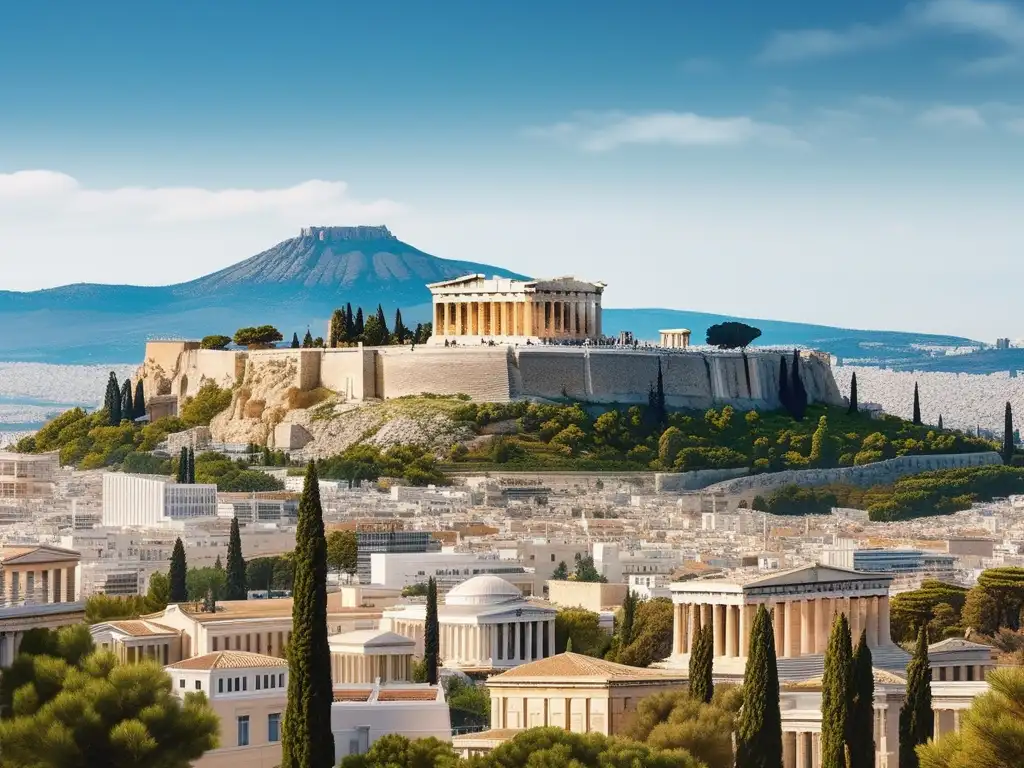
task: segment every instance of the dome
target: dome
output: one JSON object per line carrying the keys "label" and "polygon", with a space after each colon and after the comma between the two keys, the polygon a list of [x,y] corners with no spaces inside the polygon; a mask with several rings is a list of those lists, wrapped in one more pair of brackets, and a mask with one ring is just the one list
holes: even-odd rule
{"label": "dome", "polygon": [[498,604],[522,599],[522,592],[509,582],[497,576],[491,575],[481,575],[472,578],[458,585],[448,592],[445,601],[446,605],[479,606]]}

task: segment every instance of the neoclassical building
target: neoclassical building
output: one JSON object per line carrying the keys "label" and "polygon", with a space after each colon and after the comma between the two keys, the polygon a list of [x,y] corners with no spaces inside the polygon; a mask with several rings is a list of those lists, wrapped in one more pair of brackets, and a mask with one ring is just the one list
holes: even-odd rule
{"label": "neoclassical building", "polygon": [[498,277],[488,279],[481,273],[427,285],[433,296],[433,329],[432,344],[443,344],[454,340],[458,343],[479,343],[480,339],[521,340],[573,340],[598,339],[602,334],[601,301],[605,284],[584,282],[571,277],[524,281]]}
{"label": "neoclassical building", "polygon": [[824,655],[834,617],[844,613],[850,621],[853,636],[858,639],[863,631],[872,650],[876,666],[902,673],[910,656],[891,641],[889,627],[889,587],[893,577],[884,574],[866,573],[829,566],[812,565],[774,573],[745,581],[722,579],[699,579],[671,584],[674,618],[673,653],[666,666],[687,666],[697,629],[707,624],[714,625],[714,673],[721,678],[742,677],[745,668],[750,631],[757,608],[763,604],[771,613],[780,679],[803,679],[822,672]]}
{"label": "neoclassical building", "polygon": [[[501,671],[535,660],[555,655],[555,609],[525,600],[519,589],[498,576],[482,575],[469,579],[448,592],[442,605],[438,605],[438,621],[440,629],[440,655],[444,666],[465,671]],[[426,607],[423,602],[393,606],[384,610],[380,628],[414,639],[416,645],[416,655],[422,658]]]}

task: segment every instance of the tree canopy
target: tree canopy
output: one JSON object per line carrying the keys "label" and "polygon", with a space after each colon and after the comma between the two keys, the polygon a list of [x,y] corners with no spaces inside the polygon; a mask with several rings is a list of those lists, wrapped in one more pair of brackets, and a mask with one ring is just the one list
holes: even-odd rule
{"label": "tree canopy", "polygon": [[215,334],[203,337],[200,343],[201,349],[223,350],[232,342],[232,338],[224,335]]}
{"label": "tree canopy", "polygon": [[737,321],[729,321],[713,325],[707,329],[706,344],[723,349],[729,349],[744,348],[762,335],[761,329]]}
{"label": "tree canopy", "polygon": [[283,340],[283,336],[278,329],[270,325],[239,328],[235,333],[233,339],[234,343],[240,346],[251,346],[272,344]]}

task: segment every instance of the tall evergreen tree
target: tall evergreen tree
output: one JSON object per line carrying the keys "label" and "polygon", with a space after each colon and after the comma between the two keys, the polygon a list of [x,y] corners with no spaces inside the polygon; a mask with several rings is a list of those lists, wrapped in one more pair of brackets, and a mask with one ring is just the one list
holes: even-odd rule
{"label": "tall evergreen tree", "polygon": [[858,413],[859,410],[856,372],[853,372],[851,379],[849,401],[848,414],[853,414]]}
{"label": "tall evergreen tree", "polygon": [[338,308],[333,311],[329,324],[328,345],[332,348],[338,347],[340,342],[346,340],[345,323],[345,314],[344,309]]}
{"label": "tall evergreen tree", "polygon": [[386,339],[390,337],[390,333],[382,306],[378,304],[376,316],[382,330],[384,338]]}
{"label": "tall evergreen tree", "polygon": [[186,603],[188,598],[187,585],[187,565],[185,552],[181,537],[177,538],[172,551],[169,574],[169,603]]}
{"label": "tall evergreen tree", "polygon": [[899,768],[919,768],[919,763],[915,747],[926,742],[933,737],[934,717],[931,706],[930,668],[927,651],[928,647],[926,626],[922,626],[919,632],[914,654],[907,669],[907,681],[905,701],[900,711],[899,728]]}
{"label": "tall evergreen tree", "polygon": [[417,323],[416,327],[413,333],[412,339],[413,343],[423,343],[423,326],[421,323]]}
{"label": "tall evergreen tree", "polygon": [[357,309],[353,326],[353,339],[357,340],[362,336],[364,329],[364,320],[362,307],[357,307]]}
{"label": "tall evergreen tree", "polygon": [[297,332],[293,332],[293,338],[290,345],[292,349],[300,348],[301,344],[300,344],[298,336],[297,337]]}
{"label": "tall evergreen tree", "polygon": [[326,588],[327,568],[326,543],[317,469],[314,462],[309,462],[299,506],[293,566],[293,596],[292,635],[288,647],[289,679],[287,701],[287,711],[282,730],[282,756],[280,768],[334,768],[334,743],[331,728],[331,710],[333,698],[330,655],[327,631],[327,599]]}
{"label": "tall evergreen tree", "polygon": [[188,482],[188,451],[187,447],[183,446],[180,451],[177,467],[176,480],[179,484],[184,484]]}
{"label": "tall evergreen tree", "polygon": [[824,673],[822,685],[821,768],[846,768],[846,748],[853,697],[852,681],[853,665],[852,645],[849,625],[845,614],[841,614],[834,620],[824,660]]}
{"label": "tall evergreen tree", "polygon": [[438,671],[440,662],[439,631],[439,624],[437,608],[437,584],[434,578],[430,577],[428,581],[424,635],[424,653],[426,669],[426,682],[431,685],[438,685]]}
{"label": "tall evergreen tree", "polygon": [[219,571],[223,571],[223,566],[221,558],[219,554],[218,554],[215,560],[214,566],[213,566],[215,570]]}
{"label": "tall evergreen tree", "polygon": [[627,591],[623,602],[622,609],[623,614],[622,621],[619,631],[619,649],[623,648],[631,643],[633,638],[636,610],[639,600],[637,594],[627,587]]}
{"label": "tall evergreen tree", "polygon": [[196,484],[195,454],[194,448],[190,446],[187,450],[187,468],[186,483],[191,484]]}
{"label": "tall evergreen tree", "polygon": [[404,344],[409,335],[409,329],[404,324],[402,317],[400,308],[396,308],[395,320],[394,322],[393,333],[398,344]]}
{"label": "tall evergreen tree", "polygon": [[914,387],[912,420],[913,424],[920,426],[922,423],[919,394],[918,384],[916,381]]}
{"label": "tall evergreen tree", "polygon": [[134,419],[134,413],[133,392],[130,379],[125,379],[120,390],[121,412],[122,419],[130,421]]}
{"label": "tall evergreen tree", "polygon": [[227,556],[227,566],[225,600],[246,600],[248,591],[246,571],[246,564],[243,558],[238,518],[233,516],[231,524]]}
{"label": "tall evergreen tree", "polygon": [[355,321],[351,303],[347,301],[345,311],[345,332],[344,339],[349,342],[354,341],[356,336],[355,331]]}
{"label": "tall evergreen tree", "polygon": [[713,656],[714,644],[713,625],[710,623],[698,629],[689,663],[689,694],[691,698],[706,703],[711,701],[713,694]]}
{"label": "tall evergreen tree", "polygon": [[751,631],[743,688],[744,698],[737,726],[735,768],[783,768],[782,730],[779,697],[779,683],[773,631],[769,615],[764,605],[759,605]]}
{"label": "tall evergreen tree", "polygon": [[112,370],[109,375],[107,389],[104,400],[104,406],[107,411],[108,419],[109,426],[118,426],[122,420],[121,407],[122,400],[120,387],[115,374]]}
{"label": "tall evergreen tree", "polygon": [[938,418],[937,430],[941,431],[944,429],[943,422],[943,418],[941,414],[940,414]]}
{"label": "tall evergreen tree", "polygon": [[142,378],[139,378],[136,384],[133,403],[133,414],[136,419],[146,415],[146,404],[145,400],[143,382]]}
{"label": "tall evergreen tree", "polygon": [[314,345],[314,340],[312,336],[309,328],[308,327],[302,342],[302,348],[312,348]]}
{"label": "tall evergreen tree", "polygon": [[874,713],[873,707],[874,679],[872,655],[867,643],[866,631],[862,631],[853,659],[852,687],[853,695],[847,738],[849,749],[849,768],[875,768],[875,749],[873,721]]}
{"label": "tall evergreen tree", "polygon": [[792,402],[790,394],[789,378],[788,373],[786,358],[782,356],[780,363],[778,393],[780,404],[785,411],[792,413]]}
{"label": "tall evergreen tree", "polygon": [[1004,422],[1004,431],[1002,453],[1002,457],[1006,465],[1012,465],[1015,449],[1012,407],[1008,400],[1005,405]]}
{"label": "tall evergreen tree", "polygon": [[790,394],[792,406],[791,411],[794,418],[798,421],[802,421],[805,414],[808,400],[806,390],[803,383],[800,371],[800,357],[799,350],[794,350],[791,374]]}

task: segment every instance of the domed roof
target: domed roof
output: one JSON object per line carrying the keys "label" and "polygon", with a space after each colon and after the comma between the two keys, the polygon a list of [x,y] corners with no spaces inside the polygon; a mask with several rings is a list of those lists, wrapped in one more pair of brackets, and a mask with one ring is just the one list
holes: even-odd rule
{"label": "domed roof", "polygon": [[448,592],[445,601],[446,605],[466,605],[470,606],[493,605],[522,599],[522,592],[509,582],[497,576],[487,574],[474,577],[458,585]]}

